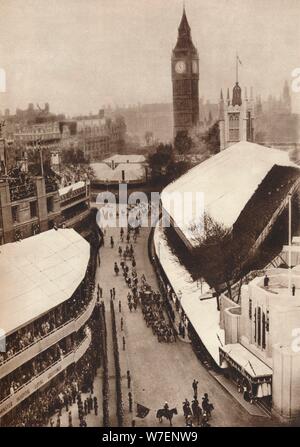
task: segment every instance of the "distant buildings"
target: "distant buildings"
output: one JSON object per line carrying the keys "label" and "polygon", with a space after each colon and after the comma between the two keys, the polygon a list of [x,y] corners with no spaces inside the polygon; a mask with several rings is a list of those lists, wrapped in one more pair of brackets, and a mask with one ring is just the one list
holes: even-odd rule
{"label": "distant buildings", "polygon": [[[7,153],[6,162],[13,167],[17,160],[24,158],[26,152],[33,150],[43,149],[44,153],[48,153],[50,159],[50,154],[56,157],[63,152],[71,149],[80,150],[84,153],[84,157],[92,162],[99,161],[108,156],[117,152],[121,152],[125,149],[126,137],[126,124],[124,118],[118,115],[113,118],[104,116],[104,111],[101,109],[97,115],[93,115],[76,117],[70,120],[65,118],[64,115],[55,115],[50,113],[48,104],[46,104],[44,109],[35,109],[33,104],[29,104],[28,109],[24,111],[17,109],[16,114],[8,116],[5,120],[5,124],[2,130],[2,135],[5,141],[5,148]],[[1,160],[5,156],[0,156]]]}
{"label": "distant buildings", "polygon": [[100,161],[104,158],[115,153],[121,153],[125,150],[126,124],[124,118],[121,116],[117,116],[113,119],[108,117],[104,117],[104,111],[100,111],[99,115],[91,117],[78,117],[76,120],[77,125],[78,145],[83,151],[86,159],[92,162]]}
{"label": "distant buildings", "polygon": [[263,101],[260,96],[256,98],[255,109],[256,120],[255,123],[255,140],[260,143],[272,147],[276,147],[288,151],[292,159],[296,161],[300,159],[300,115],[292,112],[290,90],[287,82],[285,82],[282,92],[277,98],[270,95],[267,100]]}

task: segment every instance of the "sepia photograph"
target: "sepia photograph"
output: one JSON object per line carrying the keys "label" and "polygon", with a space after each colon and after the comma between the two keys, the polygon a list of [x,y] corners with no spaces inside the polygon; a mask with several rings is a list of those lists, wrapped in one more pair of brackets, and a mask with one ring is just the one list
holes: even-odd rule
{"label": "sepia photograph", "polygon": [[131,445],[167,442],[175,444],[196,443],[216,428],[299,428],[300,422],[300,0],[0,0],[0,428],[38,434],[37,426],[56,438],[66,430],[76,436],[95,436],[99,443]]}

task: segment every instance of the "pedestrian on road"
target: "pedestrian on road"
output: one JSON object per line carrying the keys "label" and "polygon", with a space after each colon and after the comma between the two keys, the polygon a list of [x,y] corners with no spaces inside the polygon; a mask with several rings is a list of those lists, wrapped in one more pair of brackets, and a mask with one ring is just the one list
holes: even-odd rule
{"label": "pedestrian on road", "polygon": [[122,342],[123,344],[123,351],[125,351],[126,345],[125,337],[123,336]]}
{"label": "pedestrian on road", "polygon": [[100,295],[101,300],[103,296],[103,291],[101,286],[99,289]]}
{"label": "pedestrian on road", "polygon": [[119,311],[121,314],[121,301],[119,299]]}
{"label": "pedestrian on road", "polygon": [[116,275],[117,277],[119,273],[119,268],[117,264],[117,262],[115,262],[114,265],[114,271]]}
{"label": "pedestrian on road", "polygon": [[121,317],[121,331],[123,331],[123,317]]}
{"label": "pedestrian on road", "polygon": [[292,296],[295,296],[296,287],[295,284],[293,284],[292,289]]}
{"label": "pedestrian on road", "polygon": [[119,254],[120,258],[122,255],[122,248],[120,245],[118,250]]}
{"label": "pedestrian on road", "polygon": [[113,295],[113,299],[115,299],[116,295],[116,292],[114,287],[112,290]]}
{"label": "pedestrian on road", "polygon": [[110,298],[113,299],[113,292],[111,288],[110,291]]}
{"label": "pedestrian on road", "polygon": [[129,370],[127,370],[127,384],[129,390],[131,387],[131,375]]}
{"label": "pedestrian on road", "polygon": [[110,244],[111,248],[114,248],[114,240],[112,236],[110,238]]}
{"label": "pedestrian on road", "polygon": [[129,411],[131,414],[132,410],[132,402],[133,404],[132,399],[132,393],[130,392],[128,393],[129,407]]}

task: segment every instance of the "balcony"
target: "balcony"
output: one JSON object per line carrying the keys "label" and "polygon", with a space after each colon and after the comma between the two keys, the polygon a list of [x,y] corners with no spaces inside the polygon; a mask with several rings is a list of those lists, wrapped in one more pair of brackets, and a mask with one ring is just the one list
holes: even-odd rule
{"label": "balcony", "polygon": [[80,344],[72,351],[65,355],[65,356],[38,375],[33,377],[32,379],[21,387],[13,394],[7,397],[0,402],[0,418],[20,403],[47,383],[73,363],[76,363],[85,353],[89,347],[91,342],[91,336],[89,333]]}
{"label": "balcony", "polygon": [[16,185],[14,186],[10,185],[10,190],[11,202],[13,202],[36,196],[36,189],[34,183],[30,182],[29,182],[25,184]]}
{"label": "balcony", "polygon": [[96,297],[95,295],[84,311],[75,319],[73,318],[63,325],[57,328],[43,338],[20,351],[0,365],[0,380],[7,375],[42,352],[69,335],[79,330],[88,320],[92,314],[96,303]]}

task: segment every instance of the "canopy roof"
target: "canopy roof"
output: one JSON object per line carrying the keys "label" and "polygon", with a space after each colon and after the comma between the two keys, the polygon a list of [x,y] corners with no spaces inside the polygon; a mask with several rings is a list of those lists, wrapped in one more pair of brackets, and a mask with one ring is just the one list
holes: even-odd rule
{"label": "canopy roof", "polygon": [[90,253],[90,244],[73,229],[60,229],[47,231],[18,242],[4,244],[0,249],[0,282],[1,286],[0,301],[0,327],[7,335],[24,326],[71,297],[85,275]]}
{"label": "canopy roof", "polygon": [[115,169],[113,169],[105,163],[94,163],[90,165],[95,173],[96,179],[94,180],[105,183],[116,182],[123,182],[122,171],[124,171],[124,182],[131,182],[144,181],[146,172],[144,164],[138,163],[119,163]]}
{"label": "canopy roof", "polygon": [[134,154],[116,154],[112,156],[103,160],[103,163],[111,163],[112,161],[116,164],[123,163],[145,163],[146,159],[144,155]]}
{"label": "canopy roof", "polygon": [[[199,164],[164,189],[161,196],[163,207],[169,214],[188,240],[193,244],[193,238],[190,230],[191,224],[196,224],[195,203],[185,209],[185,216],[184,223],[177,221],[174,211],[174,206],[168,199],[168,194],[189,192],[193,193],[193,201],[196,201],[195,193],[204,193],[204,211],[214,220],[231,228],[250,199],[266,176],[275,165],[285,167],[294,167],[300,170],[298,166],[290,161],[287,152],[244,141],[243,140]],[[188,216],[186,209],[190,208]]]}
{"label": "canopy roof", "polygon": [[62,196],[68,193],[76,190],[81,188],[85,186],[85,182],[84,181],[81,181],[74,183],[65,187],[63,187],[58,190],[59,194],[59,196]]}

